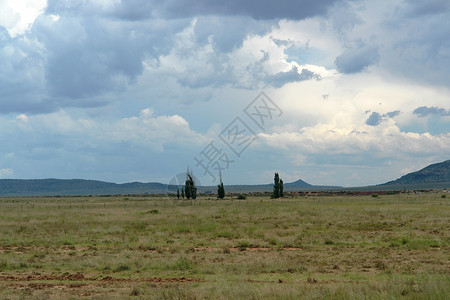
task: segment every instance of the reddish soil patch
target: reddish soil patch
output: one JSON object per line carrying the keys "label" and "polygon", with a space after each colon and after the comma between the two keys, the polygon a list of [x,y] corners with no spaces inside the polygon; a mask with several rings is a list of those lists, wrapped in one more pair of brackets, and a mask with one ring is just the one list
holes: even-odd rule
{"label": "reddish soil patch", "polygon": [[90,281],[113,282],[151,282],[160,283],[183,282],[202,282],[206,280],[200,278],[187,278],[183,277],[179,278],[138,278],[134,279],[126,278],[114,278],[110,276],[105,277],[100,279],[97,278],[87,277],[80,273],[74,273],[76,274],[58,275],[25,275],[21,276],[9,275],[0,275],[0,281],[11,281],[15,282],[34,281]]}
{"label": "reddish soil patch", "polygon": [[[292,247],[286,248],[281,248],[261,247],[230,247],[232,248],[227,248],[231,251],[237,252],[242,251],[259,251],[263,252],[276,251],[302,251],[302,248],[296,248]],[[197,252],[205,251],[206,252],[219,251],[223,251],[224,249],[225,248],[209,247],[194,247],[196,248],[192,248]]]}

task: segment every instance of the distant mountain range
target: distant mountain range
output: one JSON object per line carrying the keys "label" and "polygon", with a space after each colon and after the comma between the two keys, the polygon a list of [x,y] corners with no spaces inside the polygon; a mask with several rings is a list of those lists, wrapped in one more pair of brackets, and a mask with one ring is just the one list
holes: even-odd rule
{"label": "distant mountain range", "polygon": [[101,195],[124,194],[140,194],[151,193],[158,194],[167,192],[167,185],[155,182],[145,183],[136,182],[120,184],[91,180],[72,179],[68,180],[62,179],[33,179],[29,180],[13,179],[2,179],[0,182],[0,196],[44,196],[67,195]]}
{"label": "distant mountain range", "polygon": [[[155,182],[146,183],[136,182],[120,184],[91,180],[72,179],[68,180],[62,179],[32,179],[28,180],[14,179],[0,179],[0,196],[46,196],[69,195],[102,195],[135,194],[163,194],[176,191],[177,187]],[[421,189],[450,188],[450,160],[439,163],[433,164],[416,172],[409,173],[396,180],[375,186],[346,188],[334,186],[325,186],[311,185],[300,179],[294,182],[289,183],[285,183],[285,191],[298,191],[343,190],[367,190],[371,191],[384,190]],[[226,192],[240,193],[253,192],[272,192],[273,184],[261,184],[259,185],[226,185]],[[199,192],[208,193],[216,193],[217,186],[203,186],[199,188]]]}

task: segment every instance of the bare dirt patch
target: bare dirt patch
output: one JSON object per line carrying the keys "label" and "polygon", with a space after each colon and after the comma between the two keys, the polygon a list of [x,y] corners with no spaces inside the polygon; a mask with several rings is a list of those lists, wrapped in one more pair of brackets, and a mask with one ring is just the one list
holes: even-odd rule
{"label": "bare dirt patch", "polygon": [[80,273],[73,273],[75,274],[53,275],[0,275],[0,281],[7,282],[11,281],[14,282],[44,281],[86,281],[93,282],[91,281],[108,282],[144,282],[165,283],[178,282],[176,283],[189,282],[202,282],[206,281],[202,278],[188,278],[184,277],[162,278],[157,277],[151,278],[116,278],[108,276],[101,278],[87,277]]}

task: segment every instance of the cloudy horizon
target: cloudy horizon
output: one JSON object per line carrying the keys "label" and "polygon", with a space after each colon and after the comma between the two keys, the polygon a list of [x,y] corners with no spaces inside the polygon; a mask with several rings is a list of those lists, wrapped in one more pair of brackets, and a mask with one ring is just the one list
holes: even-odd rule
{"label": "cloudy horizon", "polygon": [[165,183],[189,166],[205,186],[217,183],[220,168],[225,184],[247,184],[270,183],[276,170],[286,182],[301,180],[317,185],[362,186],[384,183],[431,164],[450,159],[450,3],[445,0],[420,1],[404,0],[385,1],[351,0],[299,1],[200,1],[118,0],[28,1],[0,0],[0,179],[70,178],[91,179],[120,183],[136,181]]}

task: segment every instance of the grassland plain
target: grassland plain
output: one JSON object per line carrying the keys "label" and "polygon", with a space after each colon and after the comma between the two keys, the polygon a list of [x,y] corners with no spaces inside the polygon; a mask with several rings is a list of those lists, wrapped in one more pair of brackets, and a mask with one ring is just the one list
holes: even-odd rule
{"label": "grassland plain", "polygon": [[424,193],[419,195],[347,196],[298,197],[273,200],[262,197],[249,197],[245,200],[200,198],[195,201],[178,201],[163,197],[80,197],[0,198],[0,299],[59,299],[64,298],[121,299],[125,298],[188,299],[324,299],[448,299],[450,287],[450,251],[449,198],[441,198],[441,193]]}

